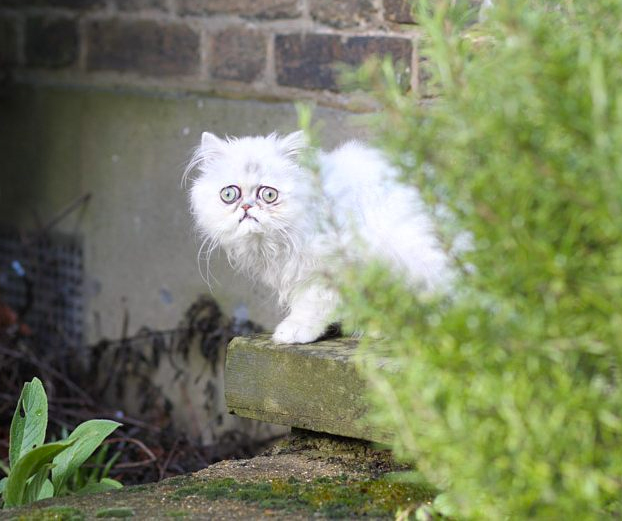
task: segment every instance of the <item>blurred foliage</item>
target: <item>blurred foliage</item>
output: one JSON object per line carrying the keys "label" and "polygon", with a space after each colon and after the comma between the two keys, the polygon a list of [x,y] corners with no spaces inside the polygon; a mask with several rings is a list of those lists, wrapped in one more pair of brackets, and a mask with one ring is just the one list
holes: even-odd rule
{"label": "blurred foliage", "polygon": [[[418,297],[380,266],[354,271],[344,284],[347,306],[359,327],[388,336],[387,351],[404,369],[389,377],[369,362],[363,366],[373,385],[374,419],[397,432],[395,447],[400,456],[416,462],[421,475],[447,491],[438,500],[438,509],[464,519],[601,519],[622,515],[622,244],[622,2],[609,0],[547,2],[522,0],[499,1],[483,14],[459,8],[464,2],[417,1],[416,17],[422,31],[418,93],[403,94],[388,61],[369,64],[360,71],[358,79],[373,87],[383,107],[377,119],[381,145],[403,173],[403,182],[417,185],[436,220],[443,245],[453,256],[461,275],[449,300]],[[468,231],[470,248],[452,249],[456,238]]]}

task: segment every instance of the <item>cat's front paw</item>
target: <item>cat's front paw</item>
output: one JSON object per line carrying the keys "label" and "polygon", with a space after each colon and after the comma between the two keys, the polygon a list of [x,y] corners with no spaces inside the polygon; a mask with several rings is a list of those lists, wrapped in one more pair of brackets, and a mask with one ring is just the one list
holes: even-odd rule
{"label": "cat's front paw", "polygon": [[324,332],[324,326],[316,326],[289,321],[285,320],[277,326],[272,337],[273,342],[280,344],[301,344],[310,343],[318,339]]}

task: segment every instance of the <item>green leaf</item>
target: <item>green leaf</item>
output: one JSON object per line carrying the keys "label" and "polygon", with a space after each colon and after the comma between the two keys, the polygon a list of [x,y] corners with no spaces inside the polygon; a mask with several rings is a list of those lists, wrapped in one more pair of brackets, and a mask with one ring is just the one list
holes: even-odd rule
{"label": "green leaf", "polygon": [[102,479],[101,477],[100,481],[104,479],[109,475],[110,471],[122,454],[121,451],[117,451],[108,461],[105,466],[101,473]]}
{"label": "green leaf", "polygon": [[8,477],[9,472],[10,472],[9,468],[5,463],[0,460],[0,470],[3,471]]}
{"label": "green leaf", "polygon": [[4,507],[3,506],[4,498],[3,500],[4,495],[4,491],[6,486],[6,482],[8,481],[8,478],[4,478],[0,479],[0,508]]}
{"label": "green leaf", "polygon": [[54,489],[52,483],[48,478],[44,482],[42,487],[37,498],[35,499],[38,501],[45,499],[47,499],[53,497],[54,493]]}
{"label": "green leaf", "polygon": [[109,420],[90,420],[79,425],[70,435],[67,440],[76,442],[70,449],[60,454],[54,460],[55,467],[52,470],[52,483],[57,494],[60,492],[67,480],[92,454],[106,437],[122,424]]}
{"label": "green leaf", "polygon": [[[47,397],[41,381],[35,377],[32,381],[24,384],[11,424],[10,433],[9,461],[11,469],[25,453],[44,443],[48,417]],[[22,407],[24,412],[23,417],[21,413]]]}
{"label": "green leaf", "polygon": [[25,504],[29,504],[38,500],[42,489],[47,479],[48,474],[52,464],[45,464],[29,479],[24,491],[23,501]]}
{"label": "green leaf", "polygon": [[111,486],[116,489],[118,489],[123,488],[123,484],[119,481],[111,478],[101,478],[100,483],[102,483],[107,484]]}
{"label": "green leaf", "polygon": [[104,478],[99,482],[89,483],[76,492],[79,495],[83,495],[95,493],[105,492],[107,491],[120,489],[124,486],[119,481],[109,478]]}
{"label": "green leaf", "polygon": [[104,466],[109,448],[109,445],[102,445],[94,454],[88,461],[92,462],[93,467],[90,472],[86,473],[86,481],[83,486],[89,483],[94,483],[99,482],[101,477],[105,477],[105,474],[102,473],[102,469]]}
{"label": "green leaf", "polygon": [[50,463],[54,458],[72,445],[74,441],[67,440],[65,441],[45,444],[35,448],[25,454],[17,461],[13,467],[6,483],[6,487],[4,493],[5,507],[9,507],[18,506],[24,504],[24,495],[27,484],[29,478],[35,474],[45,465]]}

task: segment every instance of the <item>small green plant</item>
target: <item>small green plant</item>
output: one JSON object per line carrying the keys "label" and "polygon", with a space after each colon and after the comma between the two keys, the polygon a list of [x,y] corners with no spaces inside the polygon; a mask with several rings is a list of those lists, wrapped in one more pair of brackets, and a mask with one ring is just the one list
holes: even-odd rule
{"label": "small green plant", "polygon": [[44,444],[48,418],[47,396],[40,380],[36,377],[24,385],[11,424],[9,450],[9,466],[2,465],[1,469],[8,475],[0,481],[0,502],[4,508],[13,507],[31,503],[41,499],[65,495],[71,492],[86,493],[120,488],[123,484],[107,477],[95,476],[98,481],[87,480],[79,490],[72,490],[69,485],[72,478],[107,436],[122,424],[109,420],[95,419],[80,424],[66,439]]}

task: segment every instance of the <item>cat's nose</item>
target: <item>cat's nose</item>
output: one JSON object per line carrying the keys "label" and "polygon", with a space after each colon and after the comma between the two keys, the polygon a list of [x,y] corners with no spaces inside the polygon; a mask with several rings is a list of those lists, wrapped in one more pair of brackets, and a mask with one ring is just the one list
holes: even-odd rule
{"label": "cat's nose", "polygon": [[241,206],[241,208],[245,211],[247,211],[253,206],[251,205],[247,203],[246,203]]}

